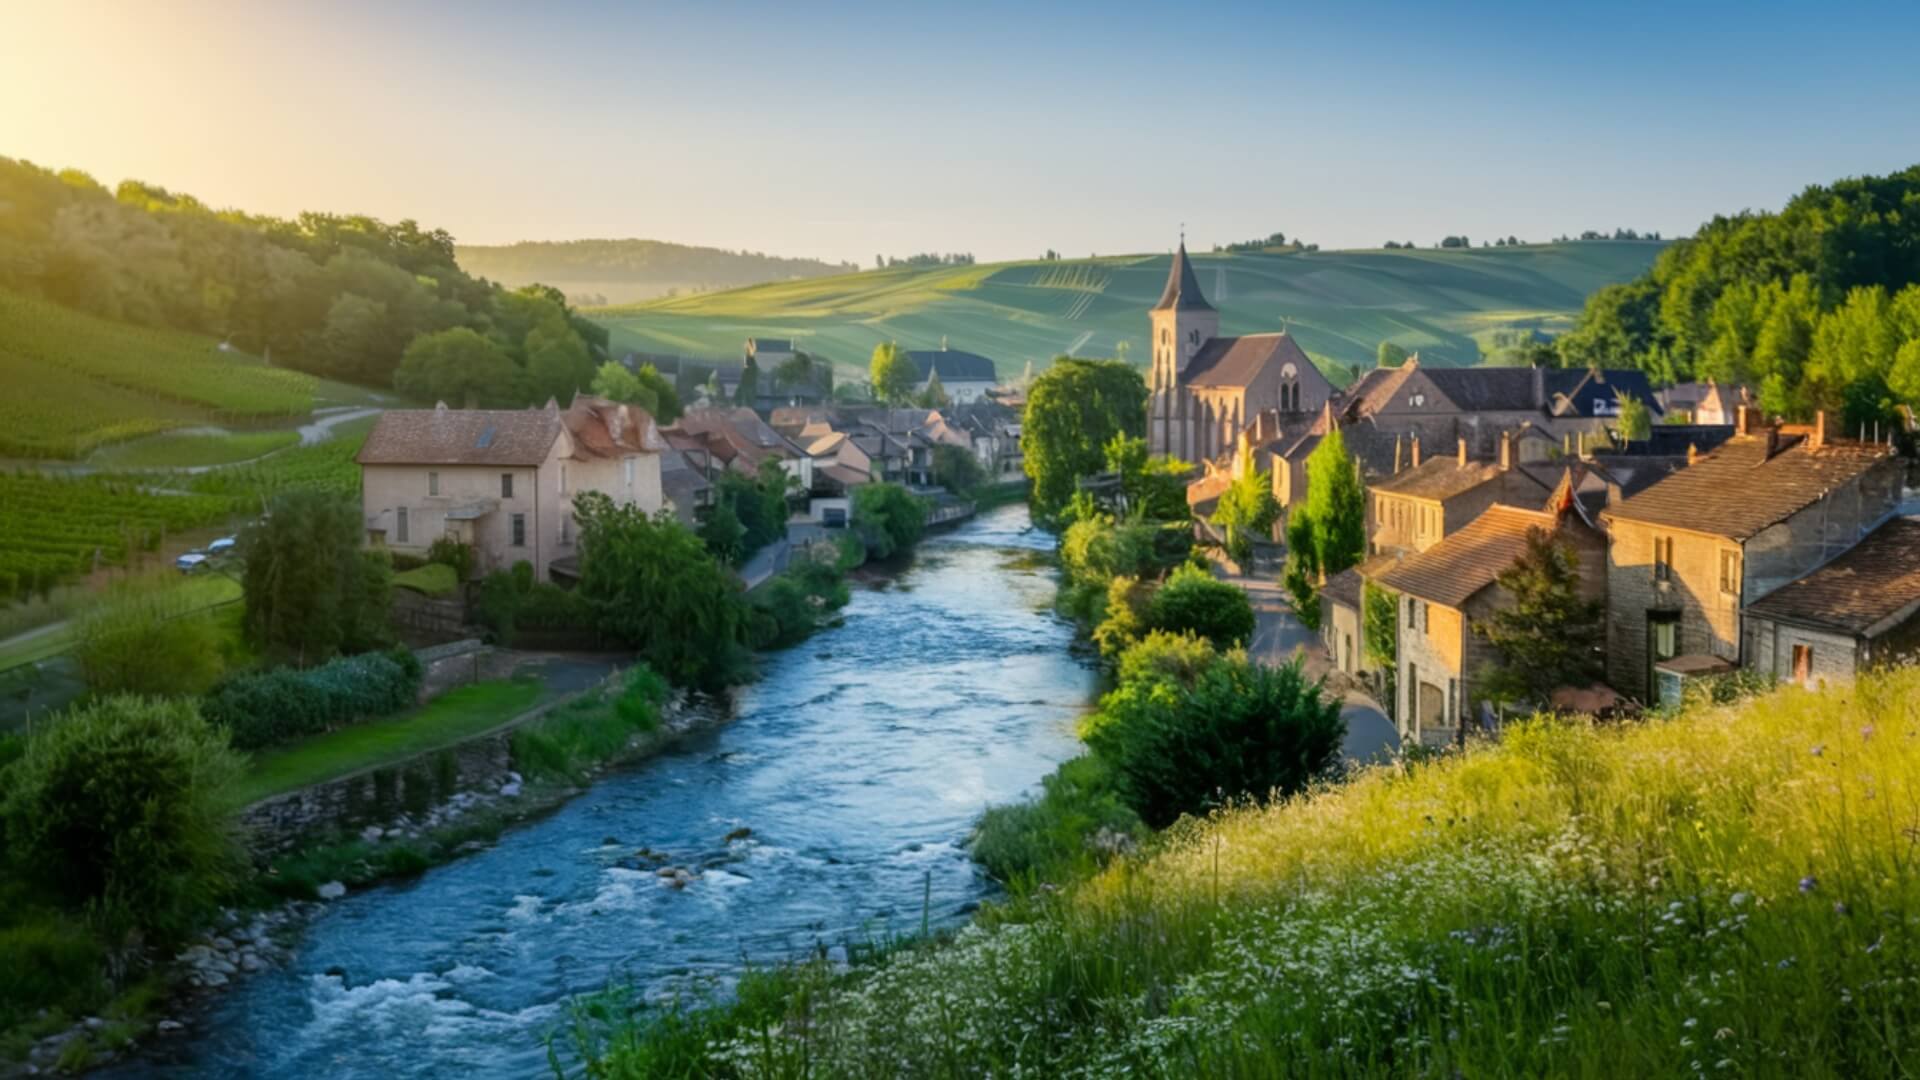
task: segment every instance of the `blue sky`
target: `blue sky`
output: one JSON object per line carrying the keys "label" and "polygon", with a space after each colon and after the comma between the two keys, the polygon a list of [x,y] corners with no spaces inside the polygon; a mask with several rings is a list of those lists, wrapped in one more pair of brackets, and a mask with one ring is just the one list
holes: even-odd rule
{"label": "blue sky", "polygon": [[1772,4],[1544,4],[544,3],[73,3],[23,6],[0,42],[0,154],[85,169],[110,183],[131,175],[261,213],[316,208],[415,218],[471,242],[633,236],[869,262],[875,253],[969,250],[984,259],[1167,249],[1181,221],[1198,247],[1281,230],[1331,247],[1514,234],[1530,239],[1615,225],[1683,234],[1717,211],[1775,207],[1806,184],[1920,163],[1920,5]]}

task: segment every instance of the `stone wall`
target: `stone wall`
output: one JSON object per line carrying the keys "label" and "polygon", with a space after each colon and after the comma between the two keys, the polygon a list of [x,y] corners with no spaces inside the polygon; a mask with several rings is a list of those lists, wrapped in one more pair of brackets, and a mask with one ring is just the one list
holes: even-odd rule
{"label": "stone wall", "polygon": [[396,625],[416,633],[437,637],[459,638],[467,632],[466,605],[460,598],[433,598],[406,588],[394,588],[390,604],[390,617]]}

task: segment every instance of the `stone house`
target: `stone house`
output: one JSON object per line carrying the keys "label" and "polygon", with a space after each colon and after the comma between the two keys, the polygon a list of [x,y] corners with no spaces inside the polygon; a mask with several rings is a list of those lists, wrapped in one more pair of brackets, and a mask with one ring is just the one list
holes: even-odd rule
{"label": "stone house", "polygon": [[1490,645],[1472,630],[1472,625],[1512,602],[1495,578],[1522,558],[1532,532],[1546,530],[1569,542],[1577,553],[1582,590],[1592,599],[1600,600],[1606,584],[1606,539],[1576,512],[1537,510],[1497,504],[1487,508],[1470,523],[1425,550],[1410,554],[1376,571],[1375,581],[1399,595],[1397,715],[1402,740],[1433,746],[1461,741],[1478,698],[1475,682],[1486,665],[1497,658]]}
{"label": "stone house", "polygon": [[1423,459],[1418,435],[1410,440],[1410,467],[1376,482],[1368,489],[1368,552],[1373,555],[1423,552],[1480,517],[1485,510],[1499,502],[1512,506],[1538,507],[1544,504],[1565,470],[1518,462],[1516,441],[1509,432],[1498,440],[1498,457],[1491,461],[1470,458],[1467,439],[1458,440],[1455,454]]}
{"label": "stone house", "polygon": [[1369,583],[1399,560],[1394,556],[1376,556],[1327,579],[1320,591],[1322,638],[1335,668],[1349,675],[1357,676],[1373,673],[1379,666],[1366,654],[1365,641],[1366,626],[1365,591]]}
{"label": "stone house", "polygon": [[1235,450],[1240,434],[1258,414],[1267,411],[1308,416],[1321,410],[1334,390],[1291,336],[1284,332],[1233,337],[1220,337],[1220,313],[1205,300],[1182,242],[1173,258],[1162,298],[1149,313],[1152,345],[1148,408],[1148,441],[1150,452],[1196,463],[1214,460]]}
{"label": "stone house", "polygon": [[1747,666],[1783,681],[1809,686],[1850,682],[1859,672],[1888,663],[1913,662],[1920,653],[1920,517],[1899,517],[1882,524],[1857,545],[1808,574],[1778,588],[1746,606]]}
{"label": "stone house", "polygon": [[444,536],[472,546],[478,573],[505,568],[523,559],[532,565],[537,580],[548,580],[553,562],[578,555],[573,497],[590,490],[651,513],[665,506],[661,459],[668,446],[650,414],[640,407],[577,394],[564,411],[552,400],[543,408],[523,410],[454,410],[441,404],[430,410],[390,410],[381,415],[359,453],[363,510],[369,544],[421,555]]}
{"label": "stone house", "polygon": [[1900,496],[1902,468],[1889,447],[1829,437],[1824,413],[1810,426],[1762,426],[1751,409],[1737,413],[1736,434],[1725,443],[1600,514],[1610,536],[1608,564],[1609,681],[1616,688],[1645,702],[1678,696],[1679,684],[1691,675],[1741,664],[1756,653],[1742,618],[1744,608],[1852,548],[1894,513]]}
{"label": "stone house", "polygon": [[990,359],[970,352],[949,349],[943,344],[940,350],[917,350],[906,353],[916,370],[915,393],[925,393],[932,378],[936,375],[949,402],[955,405],[970,404],[987,400],[987,395],[998,383],[994,364]]}
{"label": "stone house", "polygon": [[1450,446],[1463,439],[1475,455],[1493,455],[1501,432],[1517,431],[1529,423],[1553,443],[1571,436],[1582,441],[1610,432],[1617,423],[1620,397],[1634,397],[1646,404],[1657,423],[1663,410],[1644,372],[1630,369],[1458,368],[1423,365],[1416,354],[1398,366],[1366,371],[1340,395],[1339,408],[1344,423],[1370,421],[1385,433],[1419,437],[1429,446]]}

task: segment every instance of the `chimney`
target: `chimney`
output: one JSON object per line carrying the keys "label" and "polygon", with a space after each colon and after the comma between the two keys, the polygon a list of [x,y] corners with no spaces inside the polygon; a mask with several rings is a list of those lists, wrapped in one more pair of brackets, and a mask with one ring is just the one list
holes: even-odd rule
{"label": "chimney", "polygon": [[1499,466],[1502,471],[1510,470],[1513,466],[1514,448],[1514,435],[1512,431],[1503,431],[1500,436],[1499,457]]}
{"label": "chimney", "polygon": [[1827,411],[1823,409],[1816,412],[1812,435],[1808,442],[1808,449],[1813,450],[1818,450],[1825,447],[1827,438]]}
{"label": "chimney", "polygon": [[1410,439],[1410,467],[1417,468],[1421,465],[1422,461],[1421,449],[1419,436],[1416,432]]}
{"label": "chimney", "polygon": [[1457,459],[1459,467],[1465,468],[1468,462],[1468,448],[1467,441],[1464,436],[1458,439]]}
{"label": "chimney", "polygon": [[1402,470],[1403,464],[1403,446],[1401,436],[1396,434],[1394,448],[1393,473],[1397,475]]}
{"label": "chimney", "polygon": [[1573,456],[1573,435],[1571,432],[1563,433],[1562,452],[1564,456]]}
{"label": "chimney", "polygon": [[1687,463],[1690,467],[1698,462],[1698,449],[1695,443],[1688,444],[1687,459]]}
{"label": "chimney", "polygon": [[1736,408],[1735,419],[1736,435],[1749,435],[1750,421],[1750,411],[1747,405],[1743,404]]}

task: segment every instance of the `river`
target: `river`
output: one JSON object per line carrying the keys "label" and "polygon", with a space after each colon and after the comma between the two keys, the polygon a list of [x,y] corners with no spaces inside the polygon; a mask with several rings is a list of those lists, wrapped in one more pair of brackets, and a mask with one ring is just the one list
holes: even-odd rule
{"label": "river", "polygon": [[[963,851],[970,824],[987,805],[1016,799],[1077,748],[1072,726],[1094,690],[1094,672],[1068,653],[1072,628],[1051,613],[1054,579],[1043,558],[1052,538],[1029,527],[1024,505],[1001,508],[924,543],[908,568],[886,583],[856,588],[842,625],[762,661],[762,677],[740,695],[734,720],[644,764],[611,775],[552,815],[506,834],[494,846],[412,880],[343,898],[308,926],[289,966],[244,980],[194,1021],[195,1036],[133,1066],[138,1074],[205,1077],[528,1077],[548,1072],[544,1036],[565,1021],[567,999],[623,978],[645,993],[669,993],[691,982],[723,985],[746,961],[764,966],[827,945],[919,930],[924,910],[935,927],[957,924],[992,889]],[[642,846],[708,869],[685,890],[670,889],[631,857]],[[737,827],[753,830],[747,841],[722,842]]]}

